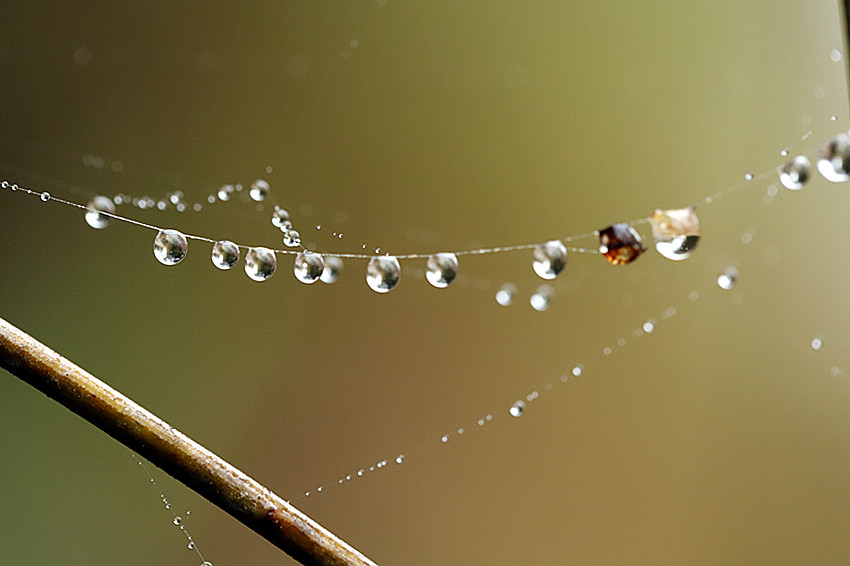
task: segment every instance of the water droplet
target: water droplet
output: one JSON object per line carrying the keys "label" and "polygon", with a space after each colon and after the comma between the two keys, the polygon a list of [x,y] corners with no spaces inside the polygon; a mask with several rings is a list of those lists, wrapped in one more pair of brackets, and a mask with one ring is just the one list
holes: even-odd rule
{"label": "water droplet", "polygon": [[296,230],[289,230],[284,233],[283,238],[283,243],[288,247],[296,247],[300,245],[301,241],[300,233]]}
{"label": "water droplet", "polygon": [[652,333],[654,331],[655,327],[655,322],[651,320],[645,322],[642,326],[643,331],[648,334]]}
{"label": "water droplet", "polygon": [[786,157],[789,153],[789,151],[787,148],[783,148],[780,152],[780,156]]}
{"label": "water droplet", "polygon": [[104,212],[114,214],[116,209],[112,200],[104,196],[94,196],[87,204],[87,211],[85,215],[86,222],[92,227],[96,229],[101,229],[105,228],[110,224],[111,217],[101,213]]}
{"label": "water droplet", "polygon": [[563,243],[557,239],[537,245],[534,249],[533,254],[533,269],[538,276],[544,279],[550,280],[555,278],[565,269],[567,262],[567,251]]}
{"label": "water droplet", "polygon": [[535,310],[542,313],[548,309],[553,290],[551,286],[545,285],[541,285],[530,298],[530,303],[532,307]]}
{"label": "water droplet", "polygon": [[320,254],[308,251],[304,251],[297,255],[294,262],[294,273],[297,279],[303,283],[308,284],[316,283],[322,275],[325,265],[323,257]]}
{"label": "water droplet", "polygon": [[176,517],[174,517],[173,522],[174,525],[178,526],[182,524],[182,518],[178,516]]}
{"label": "water droplet", "polygon": [[607,346],[602,349],[602,353],[606,356],[612,355],[613,349]]}
{"label": "water droplet", "polygon": [[670,209],[666,210],[656,209],[650,220],[656,250],[665,257],[672,260],[683,260],[688,258],[699,241],[700,235],[699,221],[693,206],[680,209]]}
{"label": "water droplet", "polygon": [[4,181],[0,182],[0,188],[5,189],[9,188],[10,185],[8,181],[6,180],[2,180]]}
{"label": "water droplet", "polygon": [[780,183],[786,188],[792,190],[799,190],[808,182],[811,163],[805,156],[800,155],[782,165],[778,170]]}
{"label": "water droplet", "polygon": [[240,256],[240,252],[238,246],[234,242],[225,240],[216,242],[212,248],[211,258],[214,265],[220,269],[227,270],[235,266],[238,262]]}
{"label": "water droplet", "polygon": [[505,283],[496,293],[495,298],[498,304],[505,307],[512,305],[514,295],[517,291],[517,287],[511,283]]}
{"label": "water droplet", "polygon": [[156,257],[159,262],[168,266],[176,264],[183,260],[187,253],[188,245],[186,237],[178,231],[167,229],[159,231],[155,238],[153,250]]}
{"label": "water droplet", "polygon": [[426,266],[426,278],[431,285],[437,288],[445,288],[454,281],[458,273],[458,259],[454,253],[439,253],[430,256],[427,261]]}
{"label": "water droplet", "polygon": [[389,256],[379,256],[371,259],[367,267],[367,283],[372,290],[381,293],[387,293],[396,287],[400,279],[400,266],[398,261],[395,257]]}
{"label": "water droplet", "polygon": [[522,415],[525,408],[525,402],[521,400],[516,400],[511,406],[509,410],[510,415],[514,417],[519,417]]}
{"label": "water droplet", "polygon": [[825,179],[832,182],[842,182],[847,181],[850,176],[850,136],[842,133],[838,135],[820,150],[817,166],[818,170]]}
{"label": "water droplet", "polygon": [[811,340],[811,345],[812,349],[817,351],[821,349],[823,345],[823,341],[820,337],[816,337]]}
{"label": "water droplet", "polygon": [[443,443],[447,443],[449,439],[449,436],[447,435],[443,435],[441,438],[441,442]]}
{"label": "water droplet", "polygon": [[275,253],[269,249],[264,247],[250,248],[245,257],[244,263],[245,271],[249,278],[255,281],[264,281],[271,277],[275,272],[277,265],[277,261]]}
{"label": "water droplet", "polygon": [[323,283],[332,284],[337,281],[343,269],[343,261],[341,258],[334,256],[329,256],[324,258],[324,268],[320,278]]}
{"label": "water droplet", "polygon": [[583,367],[580,365],[575,365],[572,370],[572,374],[577,377],[583,374]]}
{"label": "water droplet", "polygon": [[731,290],[737,282],[739,273],[737,269],[733,266],[728,266],[717,278],[717,283],[723,290]]}
{"label": "water droplet", "polygon": [[234,186],[228,184],[222,186],[218,189],[217,194],[218,198],[222,201],[229,201],[231,196],[234,191]]}
{"label": "water droplet", "polygon": [[599,250],[611,264],[618,265],[628,264],[637,259],[645,249],[642,244],[640,236],[634,228],[627,223],[618,223],[599,231],[599,237],[600,243]]}
{"label": "water droplet", "polygon": [[40,199],[44,202],[45,202],[49,201],[51,197],[50,193],[45,191],[40,194]]}
{"label": "water droplet", "polygon": [[841,52],[837,49],[833,49],[830,54],[830,59],[834,62],[838,62],[841,60],[842,56]]}
{"label": "water droplet", "polygon": [[289,213],[284,209],[276,207],[272,214],[271,221],[274,226],[280,228],[283,226],[284,221],[289,221]]}
{"label": "water droplet", "polygon": [[249,195],[251,199],[257,202],[264,201],[269,191],[270,187],[268,182],[262,179],[257,179],[250,185]]}
{"label": "water droplet", "polygon": [[753,174],[754,173],[748,172],[744,174],[744,179],[748,181],[752,181],[754,177]]}
{"label": "water droplet", "polygon": [[397,456],[395,460],[397,464],[399,464],[403,463],[404,459],[404,454]]}
{"label": "water droplet", "polygon": [[187,546],[187,547],[189,550],[193,550],[195,548],[195,544],[193,542],[189,542]]}

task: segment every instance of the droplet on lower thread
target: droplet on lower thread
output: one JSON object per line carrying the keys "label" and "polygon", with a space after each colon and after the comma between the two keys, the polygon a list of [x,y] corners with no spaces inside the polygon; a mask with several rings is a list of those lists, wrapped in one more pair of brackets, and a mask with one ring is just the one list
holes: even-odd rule
{"label": "droplet on lower thread", "polygon": [[516,400],[511,406],[509,410],[510,415],[514,417],[519,417],[522,415],[525,408],[525,402],[521,400]]}
{"label": "droplet on lower thread", "polygon": [[547,311],[553,292],[554,292],[552,287],[548,285],[541,285],[530,298],[530,304],[535,311],[542,312]]}
{"label": "droplet on lower thread", "polygon": [[341,258],[334,256],[328,256],[324,258],[324,268],[320,278],[323,283],[332,284],[337,281],[343,269],[343,261]]}
{"label": "droplet on lower thread", "polygon": [[224,201],[229,201],[231,196],[234,191],[234,186],[228,184],[222,186],[218,189],[217,194],[219,200]]}
{"label": "droplet on lower thread", "polygon": [[395,460],[397,464],[399,464],[403,463],[404,459],[404,454],[397,456]]}
{"label": "droplet on lower thread", "polygon": [[92,227],[96,229],[102,229],[107,227],[110,223],[111,217],[101,212],[114,214],[116,210],[115,206],[112,200],[104,196],[94,196],[87,204],[87,211],[85,215],[86,222]]}
{"label": "droplet on lower thread", "polygon": [[301,244],[301,240],[300,233],[296,230],[292,229],[286,231],[283,236],[283,243],[288,247],[296,247]]}
{"label": "droplet on lower thread", "polygon": [[582,375],[583,371],[583,367],[581,365],[578,365],[574,366],[571,372],[574,376],[578,377],[578,376]]}
{"label": "droplet on lower thread", "polygon": [[284,209],[276,207],[272,214],[271,222],[275,227],[280,228],[283,226],[285,221],[289,221],[289,213]]}
{"label": "droplet on lower thread", "polygon": [[296,278],[303,283],[308,284],[313,284],[321,277],[325,267],[324,259],[320,254],[308,251],[305,251],[298,254],[295,259],[293,268]]}
{"label": "droplet on lower thread", "polygon": [[174,517],[173,522],[174,525],[178,526],[182,524],[182,518],[178,516],[176,517]]}
{"label": "droplet on lower thread", "polygon": [[825,179],[831,182],[842,182],[847,181],[850,176],[850,137],[846,134],[840,133],[821,149],[819,153],[817,166],[818,170]]}
{"label": "droplet on lower thread", "polygon": [[239,248],[234,242],[225,240],[216,242],[212,248],[211,258],[214,265],[220,269],[225,270],[229,270],[237,264],[240,256]]}
{"label": "droplet on lower thread", "polygon": [[431,285],[437,288],[445,288],[454,281],[457,276],[459,267],[457,256],[453,253],[439,253],[430,256],[427,260],[426,267],[426,278]]}
{"label": "droplet on lower thread", "polygon": [[717,278],[717,283],[723,290],[731,290],[737,282],[739,274],[737,269],[733,266],[728,266]]}
{"label": "droplet on lower thread", "polygon": [[249,278],[255,281],[264,281],[271,277],[275,272],[277,265],[277,259],[275,253],[269,249],[264,247],[250,248],[245,257],[244,263],[245,271]]}
{"label": "droplet on lower thread", "polygon": [[51,196],[49,192],[45,191],[40,194],[40,199],[44,202],[46,202],[50,200]]}
{"label": "droplet on lower thread", "polygon": [[502,306],[506,307],[512,304],[514,296],[517,291],[516,285],[509,283],[504,283],[496,293],[495,298],[497,303]]}
{"label": "droplet on lower thread", "polygon": [[820,337],[816,337],[812,339],[810,344],[813,350],[819,350],[823,347],[823,341]]}
{"label": "droplet on lower thread", "polygon": [[379,293],[386,293],[394,289],[397,285],[400,279],[400,266],[398,260],[392,256],[378,256],[371,259],[367,267],[367,283],[371,289]]}
{"label": "droplet on lower thread", "polygon": [[752,172],[748,172],[744,174],[744,179],[748,181],[752,181],[754,178],[754,176]]}
{"label": "droplet on lower thread", "polygon": [[155,256],[160,263],[168,266],[175,265],[184,259],[187,253],[188,245],[186,237],[178,231],[167,229],[159,231],[154,241],[153,251]]}
{"label": "droplet on lower thread", "polygon": [[550,280],[555,278],[565,269],[567,262],[567,252],[566,248],[562,242],[558,240],[553,240],[538,245],[534,248],[533,255],[533,268],[536,274],[544,279]]}
{"label": "droplet on lower thread", "polygon": [[599,231],[599,250],[610,263],[614,265],[624,265],[632,262],[640,256],[645,251],[640,236],[634,228],[627,223],[618,223]]}
{"label": "droplet on lower thread", "polygon": [[666,210],[656,209],[651,217],[650,222],[656,249],[660,254],[667,258],[675,261],[687,259],[700,240],[700,230],[699,221],[693,206],[680,209],[670,209]]}
{"label": "droplet on lower thread", "polygon": [[264,201],[269,191],[270,187],[268,182],[262,179],[256,179],[251,185],[249,191],[249,195],[251,199],[257,202]]}
{"label": "droplet on lower thread", "polygon": [[810,174],[809,174],[811,163],[805,156],[799,155],[782,165],[778,170],[780,183],[786,188],[792,190],[799,190],[808,182]]}

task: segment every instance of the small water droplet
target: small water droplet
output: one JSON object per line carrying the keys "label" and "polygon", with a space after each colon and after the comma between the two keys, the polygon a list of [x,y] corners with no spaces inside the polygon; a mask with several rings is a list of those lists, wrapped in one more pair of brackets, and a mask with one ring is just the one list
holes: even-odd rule
{"label": "small water droplet", "polygon": [[289,213],[284,209],[276,207],[272,214],[271,221],[275,227],[280,228],[283,226],[285,221],[289,221]]}
{"label": "small water droplet", "polygon": [[811,163],[805,156],[799,155],[782,165],[779,169],[779,179],[781,184],[786,188],[792,190],[799,190],[808,182]]}
{"label": "small water droplet", "polygon": [[381,256],[379,257],[374,257],[368,262],[366,279],[368,284],[371,289],[379,293],[386,293],[394,289],[397,285],[400,279],[401,269],[398,261],[395,257],[389,256]]}
{"label": "small water droplet", "polygon": [[251,199],[257,202],[264,201],[269,191],[270,187],[269,183],[262,179],[256,179],[251,185],[249,191],[249,195]]}
{"label": "small water droplet", "polygon": [[198,202],[197,202],[193,204],[193,210],[196,212],[200,212],[202,209],[202,204]]}
{"label": "small water droplet", "polygon": [[189,542],[187,546],[188,549],[191,550],[195,548],[195,544],[193,542]]}
{"label": "small water droplet", "polygon": [[497,303],[502,306],[506,307],[512,304],[514,296],[517,291],[517,287],[511,283],[505,283],[496,293],[495,298]]}
{"label": "small water droplet", "polygon": [[655,327],[655,322],[651,320],[647,320],[642,326],[643,331],[648,334],[652,333],[654,331]]}
{"label": "small water droplet", "polygon": [[285,232],[283,236],[283,243],[288,247],[296,247],[300,245],[301,241],[300,233],[293,229]]}
{"label": "small water droplet", "polygon": [[171,504],[166,502],[164,506],[166,508],[164,509],[170,510],[171,508]]}
{"label": "small water droplet", "polygon": [[783,148],[780,152],[780,156],[786,157],[789,153],[789,149],[785,148]]}
{"label": "small water droplet", "polygon": [[445,288],[454,281],[458,273],[459,266],[457,256],[453,253],[440,253],[429,256],[426,265],[426,278],[431,285],[437,288]]}
{"label": "small water droplet", "polygon": [[697,301],[699,298],[699,293],[695,290],[693,290],[688,293],[688,299],[691,301]]}
{"label": "small water droplet", "polygon": [[168,266],[175,265],[184,259],[188,250],[188,243],[186,237],[178,231],[167,229],[159,231],[154,241],[153,251],[155,256],[160,263]]}
{"label": "small water droplet", "polygon": [[49,201],[51,197],[50,193],[45,191],[40,194],[40,197],[41,201],[45,202]]}
{"label": "small water droplet", "polygon": [[271,277],[275,272],[277,265],[277,259],[275,253],[269,249],[264,247],[250,248],[245,257],[244,263],[245,271],[249,278],[255,281],[264,281]]}
{"label": "small water droplet", "polygon": [[521,400],[516,400],[511,406],[509,410],[510,415],[514,417],[519,417],[522,415],[525,408],[525,402]]}
{"label": "small water droplet", "polygon": [[178,526],[182,524],[182,518],[178,516],[176,517],[174,517],[173,522],[174,525]]}
{"label": "small water droplet", "polygon": [[441,442],[443,443],[447,443],[449,439],[448,435],[443,435],[441,438]]}
{"label": "small water droplet", "polygon": [[823,345],[823,341],[821,337],[816,337],[811,340],[811,348],[816,351],[821,349]]}
{"label": "small water droplet", "polygon": [[0,188],[5,189],[9,188],[10,185],[8,181],[6,180],[2,180],[0,183]]}
{"label": "small water droplet", "polygon": [[112,200],[104,196],[94,196],[87,204],[87,211],[85,215],[85,220],[92,228],[99,229],[105,228],[110,224],[111,217],[101,213],[104,212],[114,214],[116,209]]}
{"label": "small water droplet", "polygon": [[613,349],[607,346],[602,349],[602,351],[603,355],[607,356],[611,356]]}
{"label": "small water droplet", "polygon": [[240,252],[238,246],[234,242],[225,240],[216,242],[212,248],[211,258],[214,265],[220,269],[227,270],[235,266],[238,262],[240,256]]}
{"label": "small water droplet", "polygon": [[534,249],[533,254],[533,269],[538,276],[544,279],[550,280],[555,278],[565,269],[567,262],[567,252],[566,248],[562,242],[557,239],[537,245]]}
{"label": "small water droplet", "polygon": [[634,228],[627,223],[618,223],[599,231],[599,250],[610,263],[614,265],[624,265],[632,262],[640,256],[644,250],[640,236]]}
{"label": "small water droplet", "polygon": [[229,184],[221,186],[218,190],[217,193],[218,198],[222,201],[229,201],[234,191],[234,186]]}
{"label": "small water droplet", "polygon": [[395,460],[397,464],[399,464],[403,463],[404,459],[404,455],[402,454],[398,456],[397,456]]}
{"label": "small water droplet", "polygon": [[577,365],[572,368],[572,374],[575,376],[581,376],[583,372],[583,366],[579,365]]}
{"label": "small water droplet", "polygon": [[332,284],[337,281],[343,269],[343,261],[341,258],[334,256],[328,256],[324,258],[324,268],[320,278],[323,283]]}
{"label": "small water droplet", "polygon": [[850,136],[842,133],[838,135],[820,150],[817,165],[818,170],[825,179],[831,182],[842,182],[847,181],[850,176]]}
{"label": "small water droplet", "polygon": [[298,254],[295,259],[293,268],[296,278],[303,283],[308,284],[316,283],[322,275],[325,265],[323,257],[320,254],[308,251],[305,251]]}
{"label": "small water droplet", "polygon": [[733,266],[728,266],[717,278],[717,283],[723,290],[731,290],[736,285],[739,274],[737,269]]}
{"label": "small water droplet", "polygon": [[745,172],[744,179],[747,181],[752,181],[754,178],[754,176],[752,172],[747,172],[746,174]]}
{"label": "small water droplet", "polygon": [[530,303],[533,309],[539,312],[543,312],[548,309],[553,292],[552,286],[542,284],[530,298]]}
{"label": "small water droplet", "polygon": [[457,434],[460,435],[462,435],[464,433],[464,429],[462,428],[458,428],[457,430]]}
{"label": "small water droplet", "polygon": [[650,219],[651,226],[656,249],[663,256],[674,261],[687,259],[700,240],[700,230],[698,218],[693,207],[687,207],[680,209],[672,209],[666,210],[656,209]]}
{"label": "small water droplet", "polygon": [[837,49],[833,49],[830,54],[830,59],[834,62],[838,62],[840,61],[842,57],[842,52]]}

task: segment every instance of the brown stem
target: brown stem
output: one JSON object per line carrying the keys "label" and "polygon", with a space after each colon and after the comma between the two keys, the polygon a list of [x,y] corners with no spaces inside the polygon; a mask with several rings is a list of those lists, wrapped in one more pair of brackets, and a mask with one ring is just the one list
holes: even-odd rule
{"label": "brown stem", "polygon": [[87,420],[126,446],[135,451],[222,509],[303,564],[311,566],[330,566],[375,565],[370,560],[250,477],[192,440],[134,402],[6,321],[0,318],[0,366]]}

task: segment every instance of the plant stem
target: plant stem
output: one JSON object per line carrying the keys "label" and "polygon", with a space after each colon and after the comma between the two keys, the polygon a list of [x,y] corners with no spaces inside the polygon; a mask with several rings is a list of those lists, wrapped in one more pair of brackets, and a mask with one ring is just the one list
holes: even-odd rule
{"label": "plant stem", "polygon": [[310,566],[362,566],[374,563],[262,485],[169,425],[142,407],[0,317],[0,366],[63,405],[150,461],[222,509],[303,564]]}

